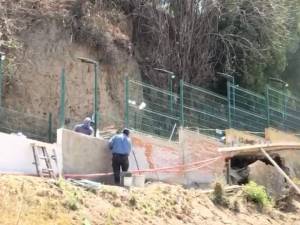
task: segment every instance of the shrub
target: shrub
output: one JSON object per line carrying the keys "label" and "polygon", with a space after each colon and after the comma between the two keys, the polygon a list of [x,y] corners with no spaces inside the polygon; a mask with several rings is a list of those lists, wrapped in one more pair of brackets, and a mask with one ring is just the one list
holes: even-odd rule
{"label": "shrub", "polygon": [[226,207],[228,207],[229,203],[227,199],[224,196],[224,192],[222,184],[217,182],[214,187],[214,191],[213,194],[212,199],[215,204],[220,205]]}
{"label": "shrub", "polygon": [[272,200],[270,196],[268,194],[264,186],[259,185],[252,181],[250,181],[243,189],[246,195],[247,199],[248,199],[258,204],[263,207],[272,205]]}

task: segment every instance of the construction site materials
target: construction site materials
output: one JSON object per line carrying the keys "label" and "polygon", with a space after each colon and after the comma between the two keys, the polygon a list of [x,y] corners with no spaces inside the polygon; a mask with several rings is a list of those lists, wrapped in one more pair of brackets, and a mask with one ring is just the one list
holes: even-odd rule
{"label": "construction site materials", "polygon": [[260,153],[261,149],[260,151],[261,147],[267,151],[274,151],[293,150],[300,150],[300,143],[298,142],[280,142],[282,143],[277,142],[279,143],[265,144],[247,145],[235,147],[224,147],[218,148],[218,151],[222,153],[242,154],[245,153],[245,154],[252,153]]}
{"label": "construction site materials", "polygon": [[[48,177],[55,179],[57,178],[54,172],[50,157],[49,156],[47,149],[45,146],[37,144],[38,143],[33,143],[31,144],[33,152],[34,160],[33,164],[35,164],[38,176],[43,177],[47,176]],[[54,148],[53,150],[53,155],[51,155],[51,158],[57,162],[57,159],[56,154]],[[44,164],[46,167],[43,167]]]}
{"label": "construction site materials", "polygon": [[123,180],[123,185],[126,187],[131,187],[133,183],[133,177],[124,177]]}
{"label": "construction site materials", "polygon": [[132,149],[132,153],[134,157],[135,161],[138,171],[140,170],[139,166],[136,155],[134,149]]}
{"label": "construction site materials", "polygon": [[143,174],[137,174],[133,175],[133,185],[136,187],[144,187],[145,181],[145,175]]}
{"label": "construction site materials", "polygon": [[82,179],[84,180],[77,180],[69,179],[70,182],[78,186],[84,187],[85,188],[97,190],[101,188],[101,183],[96,182],[88,180]]}
{"label": "construction site materials", "polygon": [[265,148],[260,148],[261,152],[265,155],[272,164],[278,171],[281,175],[285,177],[285,178],[290,184],[298,193],[299,195],[300,193],[300,189],[289,177],[279,166],[272,158],[264,149]]}

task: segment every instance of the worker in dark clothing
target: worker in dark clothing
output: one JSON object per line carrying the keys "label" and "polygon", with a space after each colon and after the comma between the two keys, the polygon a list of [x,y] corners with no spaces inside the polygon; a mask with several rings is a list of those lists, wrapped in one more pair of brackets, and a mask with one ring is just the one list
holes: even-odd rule
{"label": "worker in dark clothing", "polygon": [[91,125],[92,121],[91,118],[87,117],[88,118],[85,118],[82,124],[79,124],[75,126],[74,131],[80,133],[87,135],[92,135],[94,131]]}
{"label": "worker in dark clothing", "polygon": [[122,172],[127,172],[129,167],[129,162],[128,158],[131,151],[132,146],[130,138],[129,139],[130,132],[129,130],[125,128],[121,134],[118,134],[112,137],[109,142],[109,148],[111,149],[112,153],[112,165],[114,174],[114,178],[115,184],[119,185],[120,183],[120,172],[122,168]]}

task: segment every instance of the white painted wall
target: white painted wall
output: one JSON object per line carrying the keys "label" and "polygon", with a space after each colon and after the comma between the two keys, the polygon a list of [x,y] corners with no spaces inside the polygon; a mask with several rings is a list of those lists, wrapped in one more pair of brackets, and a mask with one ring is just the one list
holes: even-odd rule
{"label": "white painted wall", "polygon": [[[56,144],[49,144],[36,141],[12,134],[0,133],[0,173],[19,173],[32,174],[36,174],[36,168],[33,163],[34,161],[32,148],[30,143],[39,143],[47,146],[47,149],[56,149],[59,165],[62,165],[61,152],[58,152],[56,148]],[[56,173],[59,169],[55,165],[55,163],[52,159],[52,164]],[[61,168],[61,166],[58,167]]]}

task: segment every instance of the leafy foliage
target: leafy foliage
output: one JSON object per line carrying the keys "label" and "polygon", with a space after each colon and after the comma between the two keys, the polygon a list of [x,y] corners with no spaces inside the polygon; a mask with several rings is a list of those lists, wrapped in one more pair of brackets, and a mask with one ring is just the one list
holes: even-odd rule
{"label": "leafy foliage", "polygon": [[263,207],[272,205],[272,200],[271,198],[266,191],[265,187],[257,184],[255,182],[251,181],[244,187],[244,191],[245,193],[247,198],[252,201],[258,204]]}

